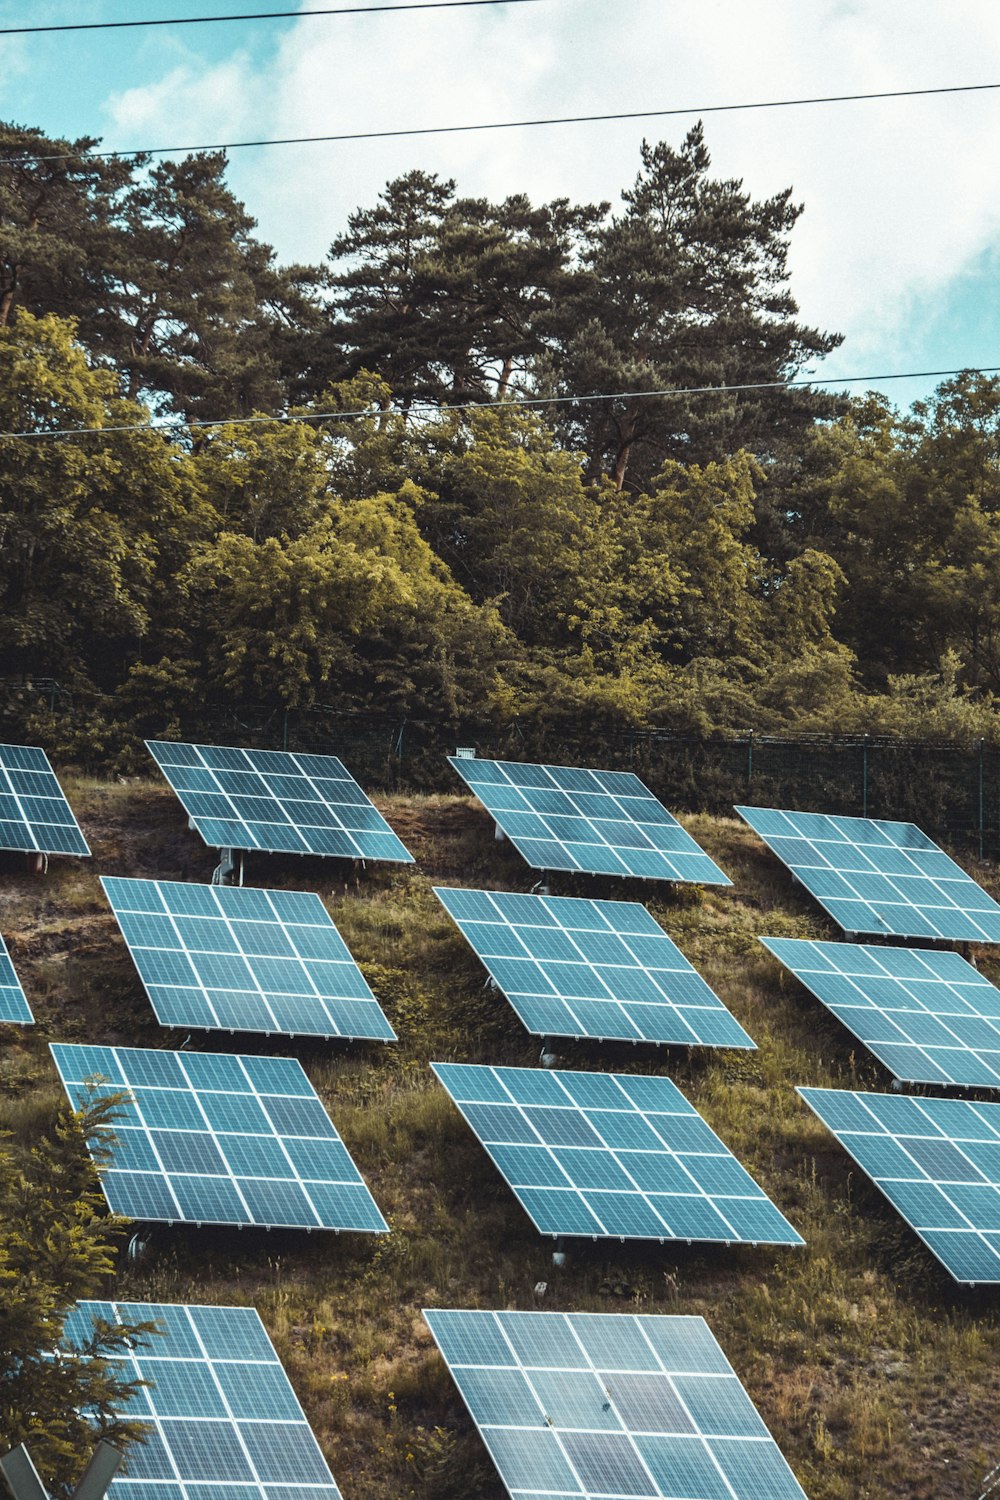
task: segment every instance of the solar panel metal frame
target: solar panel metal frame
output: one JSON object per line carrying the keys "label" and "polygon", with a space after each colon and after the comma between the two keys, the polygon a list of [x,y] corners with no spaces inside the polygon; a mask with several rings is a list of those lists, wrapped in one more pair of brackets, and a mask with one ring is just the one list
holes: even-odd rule
{"label": "solar panel metal frame", "polygon": [[735,810],[846,933],[957,942],[1000,943],[1000,905],[913,823],[742,806],[736,806]]}
{"label": "solar panel metal frame", "polygon": [[965,1087],[1000,1088],[1000,991],[962,957],[950,950],[933,950],[763,937],[758,940],[901,1081]]}
{"label": "solar panel metal frame", "polygon": [[496,824],[532,868],[730,886],[732,882],[634,773],[450,756],[448,762],[487,809]]}
{"label": "solar panel metal frame", "polygon": [[465,1064],[430,1063],[433,1070],[540,1234],[568,1238],[800,1245],[805,1242],[670,1079],[649,1075],[592,1073]]}
{"label": "solar panel metal frame", "polygon": [[396,1041],[396,1035],[318,895],[312,893],[101,876],[101,883],[160,1024],[206,1030]]}
{"label": "solar panel metal frame", "polygon": [[798,1087],[797,1092],[952,1277],[963,1285],[1000,1284],[1000,1104],[821,1088]]}
{"label": "solar panel metal frame", "polygon": [[725,1500],[805,1500],[805,1494],[703,1317],[637,1314],[425,1309],[423,1314],[460,1394],[512,1500],[605,1499],[691,1500],[693,1495]]}
{"label": "solar panel metal frame", "polygon": [[284,1369],[256,1310],[250,1307],[176,1304],[80,1301],[66,1318],[66,1351],[80,1350],[98,1320],[118,1325],[156,1321],[163,1331],[134,1340],[128,1352],[113,1359],[119,1375],[126,1380],[145,1379],[154,1383],[139,1389],[122,1411],[129,1419],[149,1424],[145,1442],[129,1446],[124,1465],[108,1488],[110,1500],[197,1500],[220,1494],[220,1485],[237,1500],[341,1500],[340,1492]]}
{"label": "solar panel metal frame", "polygon": [[0,1023],[23,1024],[34,1024],[34,1018],[21,983],[14,968],[10,955],[2,935],[0,935]]}
{"label": "solar panel metal frame", "polygon": [[128,1096],[113,1124],[110,1163],[100,1169],[101,1185],[111,1212],[139,1221],[385,1233],[389,1227],[297,1059],[53,1043],[50,1050],[70,1102],[77,1109],[112,1095]]}
{"label": "solar panel metal frame", "polygon": [[440,887],[433,891],[531,1034],[623,1040],[667,1045],[714,1046],[754,1049],[756,1044],[641,903]]}
{"label": "solar panel metal frame", "polygon": [[[91,851],[45,752],[40,747],[0,744],[0,848],[18,852],[90,857]],[[50,820],[57,813],[64,814],[55,821]]]}
{"label": "solar panel metal frame", "polygon": [[414,859],[337,756],[148,740],[146,746],[188,814],[189,819],[210,848],[408,863]]}

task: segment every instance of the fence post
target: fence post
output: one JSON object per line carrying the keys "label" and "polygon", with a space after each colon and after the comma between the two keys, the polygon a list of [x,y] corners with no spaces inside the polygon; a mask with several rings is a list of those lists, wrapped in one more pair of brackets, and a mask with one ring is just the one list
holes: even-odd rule
{"label": "fence post", "polygon": [[863,740],[862,790],[862,816],[867,818],[868,814],[869,761],[869,736],[866,731]]}
{"label": "fence post", "polygon": [[984,835],[985,831],[984,822],[985,807],[984,790],[984,738],[980,736],[978,758],[978,834],[979,856],[981,861],[984,857]]}
{"label": "fence post", "polygon": [[747,770],[746,774],[747,790],[748,796],[752,789],[753,774],[754,768],[754,732],[751,728],[748,735],[747,752]]}

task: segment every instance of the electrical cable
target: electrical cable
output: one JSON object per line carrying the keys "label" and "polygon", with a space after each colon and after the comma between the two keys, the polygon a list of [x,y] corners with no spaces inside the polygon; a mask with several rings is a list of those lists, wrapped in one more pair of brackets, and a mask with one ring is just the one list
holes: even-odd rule
{"label": "electrical cable", "polygon": [[[443,413],[576,404],[603,401],[680,397],[826,386],[838,387],[853,384],[873,385],[888,381],[953,377],[968,373],[987,375],[1000,374],[1000,367],[966,366],[958,369],[898,372],[875,375],[807,379],[585,394],[555,397],[514,397],[497,402],[482,401],[450,404],[412,403],[407,415],[439,415]],[[131,424],[114,424],[105,426],[0,432],[0,440],[44,439],[137,432],[167,432],[175,430],[203,430],[236,425],[251,426],[322,422],[375,417],[388,414],[369,407],[361,410],[204,419],[170,418]]]}
{"label": "electrical cable", "polygon": [[290,10],[253,13],[215,14],[202,16],[26,26],[0,28],[0,35],[20,35],[188,25],[321,16],[332,16],[399,11],[536,3],[540,0],[398,0],[398,3],[381,3],[368,5],[302,10]]}
{"label": "electrical cable", "polygon": [[598,123],[795,107],[990,91],[1000,90],[1000,82],[931,88],[797,98],[728,104],[491,122],[444,126],[419,127],[295,137],[248,140],[95,152],[26,155],[0,158],[0,166],[76,160],[99,160],[311,144],[334,143],[507,130],[564,125]]}

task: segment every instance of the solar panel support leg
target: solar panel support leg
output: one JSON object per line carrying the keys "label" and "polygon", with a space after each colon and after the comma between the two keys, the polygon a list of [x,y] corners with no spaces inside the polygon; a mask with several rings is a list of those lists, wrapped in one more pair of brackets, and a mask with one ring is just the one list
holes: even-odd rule
{"label": "solar panel support leg", "polygon": [[242,887],[244,882],[244,851],[230,848],[222,848],[220,852],[220,861],[213,874],[212,879],[212,885],[233,885]]}
{"label": "solar panel support leg", "polygon": [[26,861],[28,873],[43,875],[47,873],[48,867],[48,856],[43,852],[33,852],[26,853]]}
{"label": "solar panel support leg", "polygon": [[496,842],[505,842],[507,837],[498,823],[495,823],[494,836]]}
{"label": "solar panel support leg", "polygon": [[564,1239],[561,1236],[556,1239],[555,1247],[552,1254],[552,1263],[554,1268],[561,1269],[568,1268],[570,1259],[568,1252],[566,1251]]}
{"label": "solar panel support leg", "polygon": [[544,1038],[541,1049],[539,1059],[540,1065],[544,1068],[549,1069],[553,1069],[557,1068],[560,1060],[558,1055],[555,1050],[555,1044],[551,1038]]}

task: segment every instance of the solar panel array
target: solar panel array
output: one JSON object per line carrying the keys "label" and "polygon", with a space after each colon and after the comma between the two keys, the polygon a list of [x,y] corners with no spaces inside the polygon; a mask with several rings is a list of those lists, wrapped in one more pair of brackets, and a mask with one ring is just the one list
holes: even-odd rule
{"label": "solar panel array", "polygon": [[634,774],[450,756],[450,763],[531,867],[546,870],[584,871],[588,873],[728,885],[731,881]]}
{"label": "solar panel array", "polygon": [[1000,1088],[1000,991],[957,953],[948,952],[763,937],[760,941],[850,1029],[898,1079],[914,1082]]}
{"label": "solar panel array", "polygon": [[665,1077],[432,1063],[433,1069],[539,1231],[553,1236],[791,1244],[804,1241],[670,1080]]}
{"label": "solar panel array", "polygon": [[752,1048],[756,1045],[641,903],[591,900],[436,887],[434,891],[530,1032],[540,1035],[609,1038],[658,1043]]}
{"label": "solar panel array", "polygon": [[[100,1176],[111,1211],[136,1220],[315,1228],[385,1232],[388,1227],[298,1061],[287,1058],[54,1044],[50,1048],[73,1107],[114,1094],[130,1096],[115,1121],[111,1160]],[[90,1089],[87,1080],[103,1080]]]}
{"label": "solar panel array", "polygon": [[44,751],[36,747],[2,744],[0,748],[0,848],[17,851],[89,856],[90,850]]}
{"label": "solar panel array", "polygon": [[101,881],[159,1021],[162,1025],[240,1031],[395,1040],[394,1032],[319,897],[313,893],[104,877]]}
{"label": "solar panel array", "polygon": [[708,1326],[701,1317],[541,1312],[426,1310],[424,1316],[510,1496],[523,1500],[659,1497],[663,1500],[805,1500],[802,1490]]}
{"label": "solar panel array", "polygon": [[1000,942],[1000,906],[965,872],[913,824],[741,806],[735,809],[846,932],[955,941]]}
{"label": "solar panel array", "polygon": [[66,1348],[85,1349],[97,1321],[118,1325],[155,1321],[160,1331],[136,1339],[129,1354],[116,1361],[122,1379],[151,1382],[128,1402],[124,1415],[146,1424],[145,1442],[129,1447],[125,1463],[109,1489],[110,1500],[341,1500],[339,1491],[258,1314],[253,1308],[85,1301],[78,1303],[65,1322]]}
{"label": "solar panel array", "polygon": [[209,847],[293,853],[411,863],[413,858],[340,760],[332,756],[147,740],[147,747]]}
{"label": "solar panel array", "polygon": [[801,1088],[797,1091],[956,1280],[965,1283],[1000,1283],[1000,1106],[942,1098],[921,1098],[820,1088]]}

